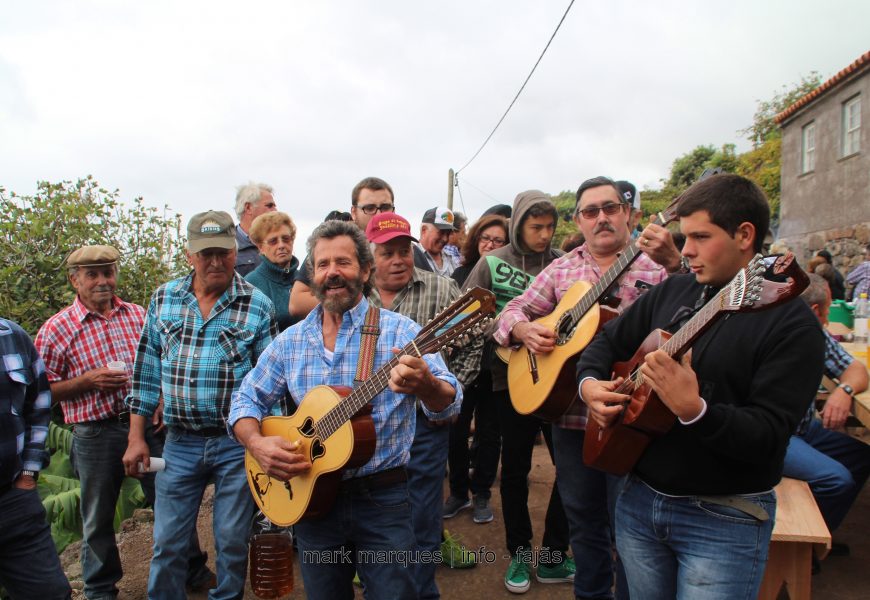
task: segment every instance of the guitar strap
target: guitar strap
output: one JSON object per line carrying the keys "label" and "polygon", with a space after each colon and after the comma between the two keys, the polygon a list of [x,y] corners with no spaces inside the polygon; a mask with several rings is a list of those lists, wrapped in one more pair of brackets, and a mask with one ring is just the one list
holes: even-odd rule
{"label": "guitar strap", "polygon": [[363,382],[368,379],[372,372],[374,365],[374,361],[376,350],[376,344],[380,333],[379,324],[379,320],[380,314],[379,309],[370,304],[366,314],[364,323],[361,329],[360,350],[356,373],[354,380],[355,385]]}

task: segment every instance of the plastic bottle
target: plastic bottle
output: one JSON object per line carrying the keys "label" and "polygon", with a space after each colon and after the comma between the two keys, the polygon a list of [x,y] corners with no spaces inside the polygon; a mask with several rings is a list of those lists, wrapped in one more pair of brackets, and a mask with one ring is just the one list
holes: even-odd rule
{"label": "plastic bottle", "polygon": [[255,529],[260,531],[251,536],[249,556],[250,560],[250,575],[252,590],[257,597],[267,599],[279,598],[292,592],[294,583],[292,535],[288,529],[275,526],[264,517],[256,521]]}
{"label": "plastic bottle", "polygon": [[854,343],[867,344],[868,340],[868,317],[870,317],[870,304],[868,301],[867,293],[861,293],[859,299],[855,302],[854,317]]}

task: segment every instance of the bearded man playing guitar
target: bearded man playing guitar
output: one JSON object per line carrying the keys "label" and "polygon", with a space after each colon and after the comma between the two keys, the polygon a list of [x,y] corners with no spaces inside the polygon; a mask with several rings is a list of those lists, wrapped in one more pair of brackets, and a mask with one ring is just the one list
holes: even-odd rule
{"label": "bearded man playing guitar", "polygon": [[[553,329],[531,321],[550,313],[576,281],[597,282],[631,243],[629,225],[631,205],[624,202],[617,186],[610,178],[599,176],[585,181],[578,187],[574,221],[585,237],[585,244],[550,263],[535,279],[527,290],[509,302],[500,315],[494,338],[500,345],[523,344],[534,355],[548,354],[555,349],[555,336]],[[581,462],[587,408],[580,402],[573,402],[565,415],[555,422],[552,432],[558,487],[569,523],[570,542],[576,564],[581,566],[574,575],[574,593],[577,598],[610,598],[613,583],[612,546],[607,497],[608,485],[605,473],[586,466]],[[657,263],[668,265],[673,270],[680,269],[680,257],[667,230],[657,225],[649,225],[638,247],[644,251],[615,283],[614,296],[620,300],[619,310],[630,305],[640,294],[666,278],[666,270]]]}
{"label": "bearded man playing guitar", "polygon": [[[319,519],[301,520],[295,528],[302,559],[300,563],[307,597],[328,600],[353,597],[352,580],[355,568],[361,577],[367,598],[410,598],[418,596],[408,563],[415,544],[405,470],[415,429],[415,399],[419,399],[427,419],[446,420],[458,413],[461,403],[461,389],[439,355],[416,356],[405,354],[389,372],[389,388],[371,399],[376,445],[372,458],[357,469],[344,469],[334,506]],[[304,320],[288,329],[266,349],[234,397],[229,422],[236,437],[270,477],[286,482],[290,491],[295,477],[312,470],[312,463],[299,450],[299,444],[282,436],[261,436],[260,421],[278,401],[284,414],[292,412],[308,391],[317,385],[352,386],[360,361],[361,339],[369,307],[366,297],[373,260],[366,236],[355,224],[329,220],[315,229],[307,243],[311,258],[313,290],[321,304]],[[372,363],[376,369],[393,358],[393,348],[402,348],[411,343],[420,327],[410,319],[382,309],[377,311],[379,328]],[[360,552],[371,551],[382,559],[359,561]],[[336,448],[324,439],[326,453]]]}
{"label": "bearded man playing guitar", "polygon": [[[773,488],[781,478],[787,442],[815,394],[823,365],[824,345],[821,328],[806,305],[795,297],[765,311],[727,313],[697,337],[691,350],[678,361],[660,349],[645,355],[639,374],[678,420],[668,431],[650,442],[624,482],[616,503],[616,543],[626,574],[632,600],[676,598],[755,599],[763,577],[777,504]],[[614,392],[621,380],[610,381],[613,363],[630,359],[648,334],[658,329],[674,332],[749,264],[760,249],[769,224],[769,205],[756,184],[738,175],[716,174],[687,189],[676,209],[686,241],[682,253],[692,273],[671,277],[645,294],[617,319],[608,323],[581,355],[578,365],[581,398],[588,405],[590,416],[605,431],[616,422],[630,396]]]}

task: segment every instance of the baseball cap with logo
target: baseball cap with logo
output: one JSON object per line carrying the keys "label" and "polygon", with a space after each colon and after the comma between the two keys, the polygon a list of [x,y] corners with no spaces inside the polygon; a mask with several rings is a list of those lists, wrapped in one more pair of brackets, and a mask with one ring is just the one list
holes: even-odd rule
{"label": "baseball cap with logo", "polygon": [[189,222],[187,230],[188,236],[187,248],[189,252],[194,253],[210,248],[236,249],[235,226],[230,215],[223,211],[209,211],[194,215]]}
{"label": "baseball cap with logo", "polygon": [[624,180],[616,181],[615,183],[622,197],[622,201],[630,205],[635,209],[640,209],[640,194],[632,183]]}
{"label": "baseball cap with logo", "polygon": [[411,235],[411,228],[409,222],[404,218],[392,212],[377,213],[368,223],[366,229],[366,237],[371,243],[382,244],[398,237],[406,237],[416,242],[418,240]]}
{"label": "baseball cap with logo", "polygon": [[421,223],[426,223],[434,225],[437,228],[443,230],[454,230],[454,216],[451,210],[445,207],[438,207],[429,209],[425,212]]}

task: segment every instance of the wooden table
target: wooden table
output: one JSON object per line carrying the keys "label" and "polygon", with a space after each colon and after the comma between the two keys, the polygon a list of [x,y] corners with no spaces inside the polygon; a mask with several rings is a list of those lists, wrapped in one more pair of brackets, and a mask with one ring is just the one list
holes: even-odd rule
{"label": "wooden table", "polygon": [[768,560],[758,600],[776,600],[784,584],[791,600],[809,600],[811,596],[811,572],[813,551],[820,559],[826,556],[831,545],[831,536],[806,482],[784,477],[776,487],[777,499],[776,519],[769,548]]}

